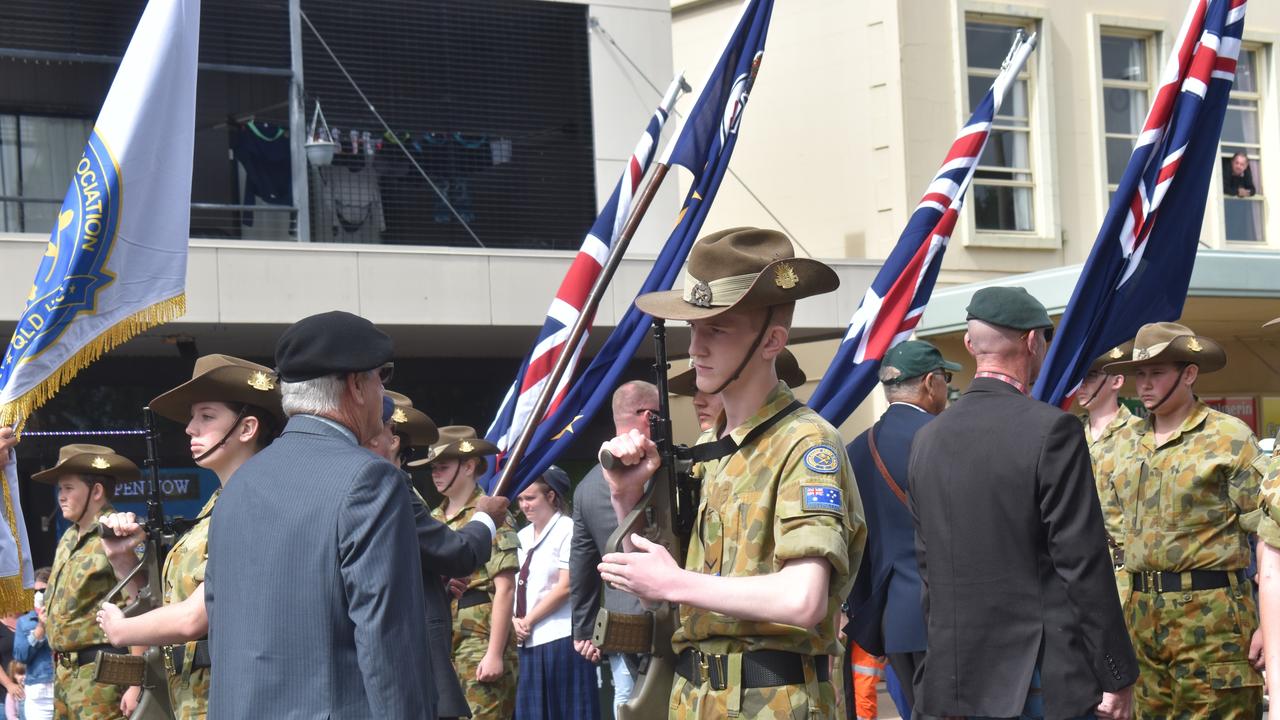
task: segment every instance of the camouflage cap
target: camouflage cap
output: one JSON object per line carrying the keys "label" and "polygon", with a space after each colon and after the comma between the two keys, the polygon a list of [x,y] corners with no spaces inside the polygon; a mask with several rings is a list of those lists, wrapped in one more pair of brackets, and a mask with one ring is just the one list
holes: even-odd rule
{"label": "camouflage cap", "polygon": [[985,287],[975,292],[966,310],[968,320],[980,320],[990,324],[1020,330],[1030,330],[1054,327],[1045,307],[1024,288],[1016,286],[1000,287]]}
{"label": "camouflage cap", "polygon": [[952,371],[960,370],[962,366],[956,363],[945,360],[940,351],[930,343],[918,340],[909,340],[900,343],[889,350],[882,361],[878,377],[883,384],[895,384],[919,377],[936,370],[941,369]]}

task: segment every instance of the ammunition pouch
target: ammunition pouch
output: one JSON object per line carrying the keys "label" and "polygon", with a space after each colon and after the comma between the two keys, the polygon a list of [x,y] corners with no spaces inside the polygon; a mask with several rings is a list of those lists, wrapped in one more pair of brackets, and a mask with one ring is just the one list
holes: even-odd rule
{"label": "ammunition pouch", "polygon": [[653,636],[654,616],[652,612],[634,614],[615,612],[602,608],[597,613],[593,635],[593,644],[603,652],[609,654],[651,654],[653,647]]}

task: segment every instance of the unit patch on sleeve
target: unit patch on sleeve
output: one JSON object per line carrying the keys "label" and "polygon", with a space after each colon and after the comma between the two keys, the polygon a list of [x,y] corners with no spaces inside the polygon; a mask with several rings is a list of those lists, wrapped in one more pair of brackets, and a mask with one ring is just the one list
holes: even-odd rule
{"label": "unit patch on sleeve", "polygon": [[812,511],[839,513],[843,513],[842,490],[838,487],[827,485],[802,485],[802,507],[804,511]]}
{"label": "unit patch on sleeve", "polygon": [[839,462],[837,453],[832,447],[825,445],[819,445],[807,450],[803,457],[804,465],[811,471],[822,474],[835,474],[839,468]]}

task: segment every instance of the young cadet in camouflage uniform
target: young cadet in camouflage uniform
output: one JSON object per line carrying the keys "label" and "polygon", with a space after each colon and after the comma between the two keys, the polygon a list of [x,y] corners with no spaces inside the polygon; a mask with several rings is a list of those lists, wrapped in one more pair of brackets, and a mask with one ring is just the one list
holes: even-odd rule
{"label": "young cadet in camouflage uniform", "polygon": [[[106,446],[75,444],[62,447],[55,467],[31,475],[33,481],[56,484],[62,516],[71,523],[58,545],[37,633],[46,633],[55,657],[54,720],[97,720],[122,718],[122,690],[116,686],[94,682],[94,662],[101,652],[120,652],[111,646],[94,620],[97,609],[117,582],[98,535],[98,520],[113,511],[110,502],[117,482],[136,480],[141,476],[136,465]],[[135,703],[138,688],[128,689]]]}
{"label": "young cadet in camouflage uniform", "polygon": [[[1259,542],[1257,547],[1259,598],[1262,631],[1264,638],[1265,660],[1273,668],[1280,668],[1280,433],[1278,433],[1268,464],[1268,469],[1262,483],[1260,504],[1262,512],[1257,532]],[[1263,328],[1273,328],[1280,324],[1280,317],[1263,324]],[[1274,696],[1276,691],[1274,683],[1269,683],[1268,694]],[[1270,677],[1276,677],[1273,671]]]}
{"label": "young cadet in camouflage uniform", "polygon": [[1132,341],[1115,348],[1094,360],[1076,395],[1076,403],[1087,412],[1082,418],[1116,577],[1117,586],[1122,604],[1126,603],[1130,590],[1129,573],[1124,567],[1124,500],[1121,494],[1124,477],[1117,469],[1131,453],[1138,436],[1141,419],[1133,414],[1126,406],[1118,402],[1119,392],[1124,383],[1124,375],[1103,372],[1104,365],[1127,358],[1132,351]]}
{"label": "young cadet in camouflage uniform", "polygon": [[[509,719],[514,711],[518,662],[512,625],[515,574],[518,569],[517,552],[519,545],[512,517],[493,538],[492,554],[485,565],[463,581],[464,591],[454,603],[452,659],[474,719]],[[498,448],[467,426],[447,426],[440,429],[440,439],[425,460],[431,467],[433,483],[445,500],[431,512],[433,517],[456,531],[472,520],[477,511],[476,502],[485,495],[475,479],[486,470],[485,456],[497,454]]]}
{"label": "young cadet in camouflage uniform", "polygon": [[[116,605],[105,604],[98,614],[98,622],[113,645],[160,646],[165,658],[171,705],[177,720],[198,720],[207,716],[211,665],[207,637],[208,620],[205,610],[203,585],[208,554],[208,537],[211,515],[223,488],[241,465],[268,444],[285,422],[279,390],[271,369],[235,357],[214,354],[197,358],[191,380],[154,398],[148,405],[158,415],[184,425],[195,464],[216,474],[220,484],[195,518],[195,524],[178,539],[166,556],[162,571],[163,607],[127,619]],[[104,517],[102,524],[112,529],[116,537],[103,539],[105,550],[117,577],[124,578],[137,564],[136,548],[145,540],[145,533],[134,513],[115,513]]]}
{"label": "young cadet in camouflage uniform", "polygon": [[1261,639],[1253,590],[1243,572],[1249,563],[1249,536],[1257,529],[1259,488],[1266,462],[1250,429],[1240,420],[1207,407],[1192,394],[1197,375],[1225,367],[1227,355],[1217,343],[1175,323],[1152,323],[1138,330],[1131,361],[1108,364],[1103,371],[1133,376],[1139,397],[1152,415],[1140,425],[1141,434],[1130,459],[1117,470],[1125,476],[1127,538],[1125,560],[1133,582],[1126,616],[1139,661],[1140,675],[1136,691],[1136,715],[1140,718],[1259,718],[1262,695]]}
{"label": "young cadet in camouflage uniform", "polygon": [[[865,537],[863,510],[839,433],[816,413],[795,401],[790,389],[778,380],[775,361],[787,343],[795,300],[835,290],[839,283],[833,270],[816,260],[795,258],[790,241],[777,231],[739,228],[711,234],[695,243],[686,270],[683,290],[643,294],[636,306],[655,317],[690,321],[690,353],[699,389],[723,397],[722,421],[702,439],[731,438],[740,447],[730,455],[694,467],[702,482],[701,500],[683,570],[662,546],[631,534],[633,552],[606,554],[599,568],[605,580],[648,601],[680,603],[680,623],[671,644],[679,655],[669,717],[840,718],[829,668],[832,658],[841,654],[836,621],[861,559]],[[610,440],[602,446],[622,464],[605,472],[620,525],[639,500],[645,483],[661,464],[653,443],[636,431]]]}

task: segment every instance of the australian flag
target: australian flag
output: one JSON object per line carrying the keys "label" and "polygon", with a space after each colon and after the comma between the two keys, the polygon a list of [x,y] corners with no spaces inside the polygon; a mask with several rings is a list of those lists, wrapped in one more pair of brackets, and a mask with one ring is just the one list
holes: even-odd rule
{"label": "australian flag", "polygon": [[[737,139],[743,111],[760,66],[773,5],[773,0],[747,0],[743,5],[739,19],[676,140],[670,146],[664,164],[683,167],[693,174],[689,189],[677,224],[640,289],[640,294],[670,289],[678,278],[688,254],[699,233],[725,173]],[[606,405],[651,327],[652,319],[632,305],[584,372],[566,391],[558,408],[538,426],[525,457],[521,458],[515,482],[506,493],[512,497],[553,464],[573,441],[575,428],[589,422],[602,405]]]}
{"label": "australian flag", "polygon": [[1246,6],[1245,0],[1193,0],[1161,77],[1161,83],[1128,164],[1060,324],[1032,394],[1038,398],[1059,405],[1076,389],[1093,359],[1133,337],[1144,323],[1176,320],[1181,315],[1195,259],[1212,169],[1217,165],[1218,142],[1240,50]]}
{"label": "australian flag", "polygon": [[522,365],[486,435],[505,454],[515,443],[527,424],[554,367],[565,352],[572,353],[570,363],[558,384],[544,417],[551,415],[557,409],[572,378],[587,337],[585,332],[576,348],[567,348],[567,342],[572,328],[581,314],[590,292],[600,275],[611,248],[620,235],[639,184],[651,165],[661,133],[684,79],[678,76],[649,121],[608,201],[588,233],[552,301],[545,320],[532,349]]}
{"label": "australian flag", "polygon": [[934,288],[944,253],[963,204],[964,197],[984,150],[993,119],[998,115],[1004,95],[1021,70],[1035,45],[1035,35],[1014,47],[1004,67],[957,136],[944,161],[909,220],[896,245],[868,289],[850,323],[844,339],[808,404],[832,424],[840,425],[869,394],[877,382],[880,362],[889,348],[910,337],[919,322]]}

